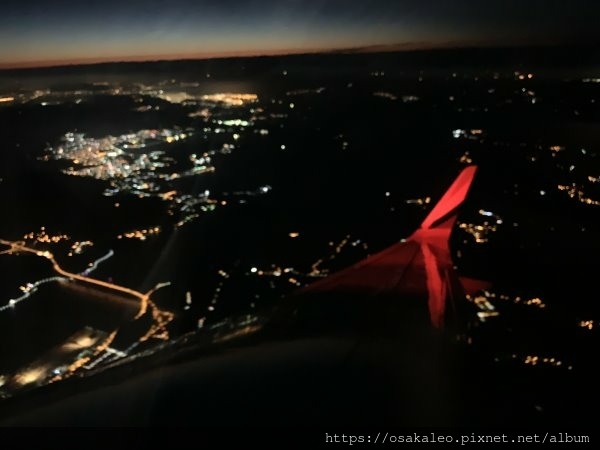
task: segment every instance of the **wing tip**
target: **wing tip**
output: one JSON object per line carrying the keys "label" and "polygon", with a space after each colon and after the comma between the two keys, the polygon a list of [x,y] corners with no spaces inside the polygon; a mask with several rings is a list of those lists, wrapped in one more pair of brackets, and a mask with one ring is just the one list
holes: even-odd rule
{"label": "wing tip", "polygon": [[457,209],[464,201],[469,191],[476,172],[478,167],[475,165],[469,165],[463,169],[454,181],[442,196],[438,202],[430,212],[421,225],[421,229],[428,229],[442,226],[450,220],[452,226],[457,213]]}

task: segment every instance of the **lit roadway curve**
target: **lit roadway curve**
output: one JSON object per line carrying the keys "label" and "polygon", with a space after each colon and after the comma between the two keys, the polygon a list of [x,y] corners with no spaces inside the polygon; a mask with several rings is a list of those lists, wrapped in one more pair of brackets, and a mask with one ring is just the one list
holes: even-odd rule
{"label": "lit roadway curve", "polygon": [[145,294],[129,288],[78,274],[68,272],[61,268],[51,252],[38,250],[26,246],[23,241],[17,241],[13,242],[0,239],[0,244],[6,245],[11,248],[3,253],[11,253],[28,252],[47,259],[51,262],[54,270],[59,274],[67,278],[80,281],[84,283],[92,284],[113,290],[125,293],[140,299],[140,309],[136,317],[137,319],[144,314],[148,308],[149,298],[152,293],[159,288],[166,284],[159,285]]}

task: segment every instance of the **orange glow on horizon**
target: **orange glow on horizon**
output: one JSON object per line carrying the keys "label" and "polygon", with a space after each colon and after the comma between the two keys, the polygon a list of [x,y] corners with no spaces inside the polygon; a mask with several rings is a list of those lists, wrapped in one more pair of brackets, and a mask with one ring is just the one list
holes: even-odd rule
{"label": "orange glow on horizon", "polygon": [[164,54],[119,56],[84,57],[78,58],[54,59],[6,62],[0,62],[0,70],[38,68],[99,64],[108,63],[141,62],[188,60],[270,56],[279,56],[320,53],[368,53],[402,51],[423,50],[438,48],[447,48],[457,46],[452,43],[435,44],[424,42],[405,43],[389,45],[385,44],[360,47],[315,47],[259,50],[255,49],[236,51],[209,52]]}
{"label": "orange glow on horizon", "polygon": [[263,51],[253,50],[234,52],[215,52],[168,54],[146,55],[137,56],[84,58],[61,59],[30,61],[21,61],[10,63],[0,63],[0,69],[39,68],[78,65],[109,63],[132,62],[170,61],[181,60],[210,59],[245,57],[287,55],[336,51],[333,49],[299,49],[275,50],[269,50]]}

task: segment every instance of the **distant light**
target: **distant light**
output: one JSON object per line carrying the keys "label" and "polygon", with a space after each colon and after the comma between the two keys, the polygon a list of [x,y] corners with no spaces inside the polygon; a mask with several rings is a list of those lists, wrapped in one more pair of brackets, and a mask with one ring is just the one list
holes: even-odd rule
{"label": "distant light", "polygon": [[239,134],[235,133],[234,135],[233,133],[233,138],[234,140],[238,140],[240,136]]}
{"label": "distant light", "polygon": [[255,267],[253,267],[249,270],[253,273],[256,273],[258,269]]}
{"label": "distant light", "polygon": [[543,196],[547,193],[543,190],[540,190],[540,195]]}
{"label": "distant light", "polygon": [[388,191],[386,191],[385,194],[386,197],[389,197],[390,196],[390,192]]}
{"label": "distant light", "polygon": [[288,72],[286,71],[288,70],[283,70],[282,73],[285,77],[286,76]]}
{"label": "distant light", "polygon": [[285,150],[286,148],[286,146],[282,144],[281,147],[280,145],[281,150]]}
{"label": "distant light", "polygon": [[295,238],[299,237],[300,233],[296,232],[290,232],[289,235],[290,238]]}
{"label": "distant light", "polygon": [[36,368],[30,369],[25,372],[21,373],[16,377],[19,384],[24,385],[32,383],[37,381],[45,375],[46,371],[44,367],[40,367]]}
{"label": "distant light", "polygon": [[293,109],[295,107],[294,103],[290,103],[289,106],[290,109]]}

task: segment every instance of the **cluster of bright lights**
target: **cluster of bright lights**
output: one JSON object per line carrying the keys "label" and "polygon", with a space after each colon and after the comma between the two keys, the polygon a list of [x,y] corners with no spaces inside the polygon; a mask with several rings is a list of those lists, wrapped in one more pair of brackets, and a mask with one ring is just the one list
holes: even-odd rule
{"label": "cluster of bright lights", "polygon": [[557,186],[559,191],[565,191],[571,199],[575,199],[584,204],[596,206],[600,206],[600,200],[595,200],[585,195],[585,194],[581,187],[576,184],[575,182],[570,185],[564,185],[560,184]]}
{"label": "cluster of bright lights", "polygon": [[40,243],[58,243],[64,240],[68,240],[71,238],[66,235],[49,235],[46,231],[45,227],[42,226],[39,232],[31,232],[23,236],[23,239]]}
{"label": "cluster of bright lights", "polygon": [[158,235],[161,231],[161,227],[155,226],[156,227],[142,229],[140,230],[135,230],[124,233],[117,236],[118,239],[135,239],[145,241],[149,236]]}
{"label": "cluster of bright lights", "polygon": [[472,129],[468,130],[464,129],[452,129],[452,134],[455,139],[464,138],[472,140],[478,140],[483,136],[484,132],[482,129]]}
{"label": "cluster of bright lights", "polygon": [[308,275],[315,277],[323,277],[328,274],[328,270],[324,269],[321,269],[321,265],[327,261],[330,261],[336,258],[337,254],[338,256],[342,250],[350,241],[351,236],[348,235],[340,241],[336,246],[334,242],[329,242],[329,246],[334,247],[334,252],[327,256],[328,257],[321,258],[314,262],[311,266],[311,270]]}
{"label": "cluster of bright lights", "polygon": [[483,224],[479,224],[465,223],[463,222],[459,224],[459,228],[463,230],[467,233],[473,236],[475,242],[480,244],[488,242],[488,234],[496,231],[497,229],[496,225],[485,222]]}
{"label": "cluster of bright lights", "polygon": [[93,242],[89,241],[78,241],[74,243],[73,243],[68,254],[68,256],[73,256],[73,254],[82,254],[86,247],[90,247],[94,245]]}
{"label": "cluster of bright lights", "polygon": [[460,156],[459,161],[460,162],[464,164],[472,164],[473,162],[473,160],[470,155],[470,152],[467,150]]}
{"label": "cluster of bright lights", "polygon": [[514,78],[521,81],[524,80],[530,80],[534,78],[534,74],[532,73],[524,73],[519,71],[515,71],[514,74]]}
{"label": "cluster of bright lights", "polygon": [[[504,294],[498,294],[486,289],[481,291],[481,296],[489,303],[491,299],[496,300],[500,300],[504,302],[509,302],[514,304],[518,304],[542,309],[546,308],[546,305],[543,300],[537,297],[531,298],[526,298],[519,296],[511,296]],[[467,294],[467,300],[473,301],[475,299]]]}
{"label": "cluster of bright lights", "polygon": [[523,363],[527,365],[535,366],[540,365],[547,365],[557,367],[564,365],[562,361],[554,357],[543,357],[536,355],[527,355],[523,357]]}
{"label": "cluster of bright lights", "polygon": [[[173,216],[176,212],[181,216],[176,226],[180,226],[198,217],[199,213],[214,210],[216,202],[205,195],[193,195],[173,189],[171,181],[212,172],[216,169],[211,164],[211,155],[218,153],[230,153],[234,146],[225,142],[221,150],[204,152],[201,156],[194,154],[190,155],[191,168],[175,172],[168,169],[174,161],[163,150],[141,151],[150,147],[162,146],[186,139],[191,135],[192,131],[183,132],[178,130],[162,129],[160,130],[144,130],[115,137],[110,135],[99,139],[87,137],[83,134],[68,133],[64,136],[60,145],[55,148],[49,148],[43,159],[55,159],[71,161],[74,165],[63,171],[69,175],[89,177],[106,181],[110,184],[103,194],[109,196],[121,194],[130,194],[141,198],[148,197],[158,198],[169,203],[168,213]],[[155,230],[127,233],[120,237],[143,239]],[[117,201],[115,207],[121,206]],[[237,119],[232,119],[236,125]]]}
{"label": "cluster of bright lights", "polygon": [[431,201],[431,197],[427,196],[427,197],[412,199],[410,199],[406,200],[406,204],[412,204],[421,205],[421,206],[429,204]]}
{"label": "cluster of bright lights", "polygon": [[488,242],[490,234],[497,231],[499,225],[503,224],[503,221],[501,217],[493,212],[480,209],[479,211],[479,215],[493,219],[493,222],[486,220],[482,223],[478,224],[463,222],[459,222],[459,228],[471,235],[472,235],[476,243],[480,244]]}
{"label": "cluster of bright lights", "polygon": [[256,94],[234,93],[219,93],[206,95],[201,96],[201,99],[206,102],[219,103],[229,106],[241,106],[247,103],[252,103],[258,101],[258,97]]}
{"label": "cluster of bright lights", "polygon": [[[259,269],[256,267],[251,267],[250,273],[255,274],[258,276],[279,277],[284,276],[287,274],[300,274],[290,267],[286,268],[282,268],[276,265],[272,265],[269,269]],[[288,281],[293,284],[298,284],[297,280],[293,277],[289,277]]]}
{"label": "cluster of bright lights", "polygon": [[499,313],[486,295],[480,295],[476,296],[466,295],[466,299],[471,302],[475,304],[478,309],[477,316],[481,322],[486,322],[487,318],[499,316]]}

